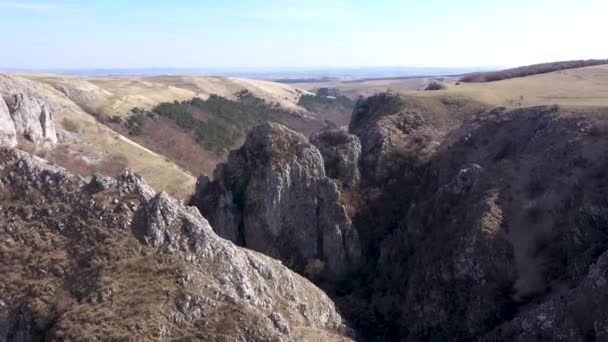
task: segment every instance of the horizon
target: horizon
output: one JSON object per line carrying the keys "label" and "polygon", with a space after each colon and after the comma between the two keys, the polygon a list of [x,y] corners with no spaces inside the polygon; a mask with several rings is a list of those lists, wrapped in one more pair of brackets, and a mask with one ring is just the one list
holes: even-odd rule
{"label": "horizon", "polygon": [[[38,70],[161,69],[220,69],[229,70],[351,68],[485,68],[510,67],[563,60],[608,58],[608,47],[596,43],[603,38],[603,15],[608,9],[608,4],[598,0],[581,0],[575,8],[566,0],[539,0],[532,4],[523,0],[511,1],[507,4],[489,4],[480,0],[467,0],[456,3],[445,0],[436,0],[422,3],[382,0],[372,4],[357,0],[326,3],[319,0],[269,0],[252,4],[242,0],[232,0],[221,4],[188,0],[177,4],[158,1],[119,3],[115,1],[35,0],[29,1],[0,1],[0,29],[4,34],[3,40],[11,51],[0,56],[0,69]],[[554,25],[558,21],[569,25]]]}
{"label": "horizon", "polygon": [[376,79],[410,77],[423,77],[456,76],[474,72],[498,70],[502,67],[472,67],[468,68],[442,67],[373,66],[369,67],[314,67],[248,68],[244,67],[230,68],[190,68],[186,67],[174,68],[151,67],[133,68],[87,68],[53,69],[0,68],[0,72],[13,73],[24,73],[57,74],[69,76],[101,77],[106,76],[160,76],[165,75],[170,76],[177,75],[223,77],[241,77],[265,80],[316,79]]}

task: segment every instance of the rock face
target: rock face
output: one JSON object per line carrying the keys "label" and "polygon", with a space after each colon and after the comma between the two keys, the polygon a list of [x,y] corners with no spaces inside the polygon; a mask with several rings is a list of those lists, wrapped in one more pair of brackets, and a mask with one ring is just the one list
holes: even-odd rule
{"label": "rock face", "polygon": [[362,147],[360,168],[363,178],[368,182],[378,185],[401,177],[406,173],[427,162],[441,143],[452,129],[462,123],[465,117],[479,112],[485,109],[484,105],[469,100],[448,97],[440,98],[406,97],[391,93],[382,93],[359,102],[355,108],[349,127],[349,132],[359,137]]}
{"label": "rock face", "polygon": [[360,180],[359,165],[359,161],[361,153],[361,145],[358,137],[343,130],[330,130],[313,134],[309,141],[318,148],[322,155],[324,162],[327,176],[340,181],[343,185],[349,189],[355,189],[359,184]]}
{"label": "rock face", "polygon": [[578,286],[570,290],[565,290],[550,296],[537,305],[531,308],[511,321],[498,327],[481,339],[483,341],[510,340],[517,341],[545,340],[550,341],[586,341],[590,340],[603,341],[608,339],[608,315],[605,308],[608,303],[608,252],[604,252],[590,268],[587,274]]}
{"label": "rock face", "polygon": [[[476,340],[486,335],[488,341],[519,340],[571,340],[602,339],[605,315],[600,313],[603,301],[602,287],[588,287],[588,279],[591,275],[601,285],[605,257],[597,258],[606,252],[608,212],[605,199],[608,187],[602,159],[608,152],[608,122],[602,113],[561,110],[556,107],[538,107],[515,110],[495,109],[471,114],[444,134],[438,146],[426,156],[426,162],[411,171],[415,177],[382,190],[390,200],[401,199],[402,209],[392,207],[382,213],[393,216],[382,240],[374,276],[375,282],[371,303],[383,322],[388,316],[387,330],[396,332],[393,338],[402,340],[405,336],[422,340]],[[381,215],[361,212],[354,223],[366,216],[370,220]],[[400,222],[393,229],[390,224]]]}
{"label": "rock face", "polygon": [[[54,105],[50,104],[47,100],[37,95],[31,90],[35,88],[35,83],[30,81],[7,75],[0,75],[0,93],[5,103],[13,123],[18,139],[24,139],[39,146],[51,147],[57,143],[57,135],[55,127],[54,118],[55,112],[59,109]],[[2,109],[0,107],[0,116]]]}
{"label": "rock face", "polygon": [[13,147],[17,145],[17,139],[15,126],[13,121],[10,115],[9,110],[6,104],[2,98],[0,98],[0,146]]}
{"label": "rock face", "polygon": [[273,341],[310,340],[345,341],[344,325],[331,300],[312,284],[276,261],[255,252],[242,249],[217,236],[196,208],[186,207],[164,193],[157,194],[136,175],[126,171],[116,179],[97,176],[89,183],[20,152],[0,150],[0,266],[3,280],[0,284],[0,341],[125,339],[150,340],[222,340]]}
{"label": "rock face", "polygon": [[360,248],[358,235],[347,216],[336,184],[326,176],[321,153],[301,135],[281,125],[268,123],[256,127],[249,133],[243,146],[230,154],[227,161],[216,169],[213,182],[207,185],[208,179],[204,177],[199,180],[199,188],[193,200],[205,217],[209,219],[219,235],[245,246],[281,260],[301,272],[321,272],[326,271],[337,277],[341,277],[356,268],[360,261]]}

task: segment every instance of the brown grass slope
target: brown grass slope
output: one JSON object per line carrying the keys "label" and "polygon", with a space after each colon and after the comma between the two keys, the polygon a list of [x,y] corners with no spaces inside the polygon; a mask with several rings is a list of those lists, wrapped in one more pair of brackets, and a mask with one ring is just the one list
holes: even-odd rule
{"label": "brown grass slope", "polygon": [[73,340],[81,341],[104,340],[272,341],[309,340],[348,341],[341,331],[341,320],[328,297],[303,278],[294,274],[278,262],[262,255],[238,248],[215,235],[204,218],[165,194],[155,194],[139,176],[126,172],[116,179],[97,178],[89,183],[20,152],[0,149],[0,275],[0,341]]}
{"label": "brown grass slope", "polygon": [[600,60],[578,60],[554,62],[544,63],[525,66],[514,68],[491,72],[478,72],[465,75],[458,80],[461,82],[490,82],[519,77],[524,77],[532,75],[547,73],[562,70],[607,64],[608,64],[608,59],[604,59]]}

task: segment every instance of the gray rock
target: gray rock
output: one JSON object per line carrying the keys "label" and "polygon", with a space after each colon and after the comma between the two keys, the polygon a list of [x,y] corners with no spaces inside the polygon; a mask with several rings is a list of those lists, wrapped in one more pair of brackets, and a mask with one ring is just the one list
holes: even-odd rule
{"label": "gray rock", "polygon": [[111,177],[105,176],[100,174],[96,174],[91,177],[91,180],[88,185],[89,190],[93,192],[98,192],[103,191],[108,189],[117,183],[116,179]]}
{"label": "gray rock", "polygon": [[605,341],[608,337],[608,315],[605,308],[608,303],[608,252],[604,252],[590,268],[586,276],[577,287],[570,290],[564,290],[551,296],[531,309],[521,313],[510,321],[499,326],[480,340],[487,341],[506,340],[521,341],[536,340],[559,341],[587,341],[591,335],[595,341]]}
{"label": "gray rock", "polygon": [[340,200],[340,194],[335,183],[325,175],[324,163],[319,150],[309,143],[304,136],[278,124],[267,123],[253,128],[241,148],[231,153],[226,163],[219,165],[215,172],[214,181],[194,196],[194,201],[205,217],[209,218],[218,234],[242,245],[279,259],[302,273],[308,263],[320,261],[334,276],[341,277],[355,269],[359,265],[361,256],[360,244],[357,231],[352,225]]}
{"label": "gray rock", "polygon": [[52,147],[57,143],[58,139],[54,121],[55,113],[58,109],[56,105],[49,103],[48,99],[39,96],[34,93],[34,89],[29,87],[34,83],[14,76],[4,75],[0,75],[0,93],[7,107],[15,128],[17,138],[21,138],[40,146],[47,147]]}
{"label": "gray rock", "polygon": [[284,334],[289,334],[290,332],[289,325],[281,315],[281,314],[277,312],[273,312],[269,317],[279,332],[280,332]]}
{"label": "gray rock", "polygon": [[361,153],[361,145],[358,137],[348,133],[344,130],[330,130],[313,134],[310,139],[310,142],[317,147],[323,156],[326,174],[330,177],[339,180],[347,189],[354,189],[359,185],[360,179],[360,175],[358,166]]}
{"label": "gray rock", "polygon": [[10,115],[9,110],[4,101],[0,96],[0,146],[7,147],[13,147],[17,145],[17,139],[15,126],[13,121]]}
{"label": "gray rock", "polygon": [[456,195],[460,195],[468,192],[471,188],[477,181],[483,171],[483,169],[480,165],[476,164],[472,164],[460,170],[453,181],[446,186],[452,194]]}
{"label": "gray rock", "polygon": [[[232,243],[217,236],[196,208],[188,207],[164,193],[154,193],[141,177],[126,171],[114,181],[104,182],[105,191],[95,192],[87,191],[87,184],[80,179],[21,152],[0,149],[0,178],[11,191],[20,193],[19,201],[0,200],[0,225],[0,241],[10,241],[14,245],[2,254],[19,266],[6,268],[8,279],[26,279],[26,274],[37,276],[28,278],[28,287],[0,284],[0,340],[72,340],[84,336],[88,339],[120,339],[127,335],[136,339],[183,340],[187,339],[222,340],[227,336],[238,341],[288,341],[293,333],[297,340],[310,340],[317,336],[326,336],[328,341],[347,341],[346,327],[331,300],[318,288],[277,261],[258,253],[237,247]],[[132,203],[137,209],[134,216],[129,212],[105,210],[108,206],[115,207],[117,197],[119,204]],[[19,251],[34,247],[39,248],[35,256],[27,256]],[[66,284],[74,284],[83,290],[75,293],[67,291]],[[95,263],[95,272],[90,271],[90,263]],[[62,272],[48,272],[59,267]],[[132,229],[116,229],[125,225]],[[59,230],[57,222],[65,226]],[[94,261],[99,257],[103,262]]]}

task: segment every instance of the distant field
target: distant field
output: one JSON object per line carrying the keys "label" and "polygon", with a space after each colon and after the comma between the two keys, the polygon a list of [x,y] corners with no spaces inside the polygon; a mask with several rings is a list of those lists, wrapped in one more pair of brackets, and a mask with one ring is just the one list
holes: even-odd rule
{"label": "distant field", "polygon": [[[462,83],[456,77],[400,79],[390,79],[360,82],[340,81],[313,83],[300,83],[295,86],[313,90],[323,87],[335,88],[353,99],[360,95],[367,96],[389,90],[407,94],[426,97],[444,94],[450,94],[468,97],[495,106],[515,107],[551,104],[578,106],[608,106],[608,64],[563,70],[541,74],[492,82],[476,83]],[[446,86],[446,90],[432,91],[422,91],[429,83],[434,81],[439,82]]]}
{"label": "distant field", "polygon": [[584,107],[597,106],[597,107],[608,106],[608,64],[596,66],[558,71],[544,74],[485,83],[468,83],[446,82],[447,90],[432,92],[405,92],[414,93],[420,96],[432,96],[436,94],[451,94],[464,96],[496,106],[515,107],[542,105],[556,105]]}
{"label": "distant field", "polygon": [[361,80],[357,81],[345,80],[336,80],[317,82],[292,83],[291,85],[297,87],[306,89],[310,91],[325,87],[339,90],[344,95],[354,99],[360,96],[368,97],[377,93],[384,92],[388,90],[401,91],[407,91],[420,89],[424,89],[429,82],[436,79],[435,77],[421,77],[419,78],[393,78],[370,80]]}
{"label": "distant field", "polygon": [[481,72],[471,73],[461,77],[459,81],[468,83],[475,82],[489,82],[509,79],[553,72],[556,71],[591,66],[608,64],[608,59],[603,60],[579,60],[555,62],[538,64],[497,71],[487,72]]}

